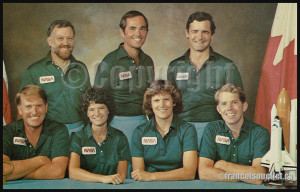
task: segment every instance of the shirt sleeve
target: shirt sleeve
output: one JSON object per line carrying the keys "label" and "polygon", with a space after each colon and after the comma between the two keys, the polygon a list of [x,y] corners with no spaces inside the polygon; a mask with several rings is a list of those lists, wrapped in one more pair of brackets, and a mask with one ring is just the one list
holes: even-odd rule
{"label": "shirt sleeve", "polygon": [[213,124],[211,123],[209,123],[204,129],[203,135],[201,141],[199,148],[198,156],[201,157],[205,157],[211,159],[215,161],[216,159],[217,147],[215,142],[215,138],[216,134],[214,133],[212,127],[213,129]]}
{"label": "shirt sleeve", "polygon": [[34,79],[29,69],[27,68],[24,73],[23,79],[20,87],[19,92],[27,85],[33,84],[37,84],[34,82]]}
{"label": "shirt sleeve", "polygon": [[142,136],[142,132],[140,130],[138,126],[134,131],[132,136],[131,151],[131,156],[134,157],[144,157],[144,148],[141,141]]}
{"label": "shirt sleeve", "polygon": [[3,127],[3,154],[6,155],[11,158],[11,152],[13,152],[11,148],[12,143],[13,139],[13,135],[12,128],[8,125],[7,125]]}
{"label": "shirt sleeve", "polygon": [[123,134],[122,134],[119,139],[118,148],[118,157],[119,161],[122,160],[132,161],[131,160],[130,150],[127,137]]}
{"label": "shirt sleeve", "polygon": [[270,135],[269,131],[265,128],[261,127],[260,131],[259,131],[255,136],[254,151],[253,159],[260,158],[262,158],[270,149]]}
{"label": "shirt sleeve", "polygon": [[71,138],[70,147],[70,152],[73,152],[78,154],[79,155],[83,154],[82,153],[82,151],[81,138],[78,136],[79,132],[75,133],[73,133]]}
{"label": "shirt sleeve", "polygon": [[99,65],[97,69],[95,78],[94,82],[94,86],[109,89],[110,87],[110,62],[108,61],[104,58],[102,62]]}
{"label": "shirt sleeve", "polygon": [[175,67],[171,64],[173,63],[170,63],[167,70],[167,80],[171,81],[174,85],[176,83],[175,80]]}
{"label": "shirt sleeve", "polygon": [[240,73],[237,68],[235,64],[233,63],[226,63],[225,69],[226,79],[226,83],[232,83],[242,88],[243,88],[243,87],[242,79]]}
{"label": "shirt sleeve", "polygon": [[69,157],[70,155],[70,147],[69,134],[67,129],[65,125],[63,124],[59,124],[62,126],[57,126],[54,134],[53,135],[52,147],[51,152],[51,159],[61,156]]}
{"label": "shirt sleeve", "polygon": [[190,124],[188,124],[189,127],[187,129],[184,135],[183,142],[183,150],[184,152],[188,151],[192,151],[193,150],[197,151],[198,146],[197,145],[197,133],[195,128],[194,125]]}

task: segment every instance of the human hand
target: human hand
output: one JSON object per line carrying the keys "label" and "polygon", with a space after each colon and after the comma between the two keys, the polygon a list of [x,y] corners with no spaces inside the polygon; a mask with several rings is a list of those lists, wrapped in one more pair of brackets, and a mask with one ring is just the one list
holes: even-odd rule
{"label": "human hand", "polygon": [[116,185],[120,184],[125,183],[125,181],[119,174],[116,174],[112,175],[107,175],[103,176],[100,178],[100,182],[105,183],[111,183],[115,185],[118,184]]}
{"label": "human hand", "polygon": [[132,180],[141,181],[152,181],[154,180],[153,177],[151,177],[152,174],[143,170],[138,169],[136,170],[132,172],[131,173],[131,177],[134,179]]}
{"label": "human hand", "polygon": [[222,171],[224,166],[225,166],[226,161],[222,160],[217,161],[214,165],[214,168],[222,169]]}

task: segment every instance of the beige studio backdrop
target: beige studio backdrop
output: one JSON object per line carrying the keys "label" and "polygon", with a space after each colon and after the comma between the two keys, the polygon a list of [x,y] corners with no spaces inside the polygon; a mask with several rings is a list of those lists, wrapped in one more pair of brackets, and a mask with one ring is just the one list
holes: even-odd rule
{"label": "beige studio backdrop", "polygon": [[248,97],[249,107],[245,115],[249,119],[254,120],[255,103],[262,65],[276,9],[277,3],[266,4],[256,3],[235,3],[231,4],[213,3],[121,3],[29,3],[4,3],[3,8],[3,57],[6,67],[9,85],[9,96],[12,110],[13,120],[15,120],[17,111],[14,101],[14,97],[20,86],[26,68],[31,64],[45,57],[49,50],[46,40],[46,31],[51,22],[58,19],[66,19],[72,22],[76,30],[75,47],[73,54],[75,58],[85,63],[89,71],[92,85],[93,83],[97,67],[105,55],[117,48],[122,41],[118,25],[123,14],[131,10],[138,10],[146,16],[149,22],[149,32],[145,43],[142,48],[154,61],[156,79],[166,79],[167,65],[174,59],[184,54],[188,48],[188,41],[185,36],[185,28],[188,17],[193,13],[197,11],[207,12],[211,14],[216,24],[216,33],[211,45],[215,51],[233,60],[241,74],[245,90]]}

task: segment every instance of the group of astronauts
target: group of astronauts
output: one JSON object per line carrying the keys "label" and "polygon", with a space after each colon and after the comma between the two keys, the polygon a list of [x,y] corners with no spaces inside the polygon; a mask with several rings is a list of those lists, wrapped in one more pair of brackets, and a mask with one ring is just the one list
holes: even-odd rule
{"label": "group of astronauts", "polygon": [[[267,129],[243,117],[248,106],[239,71],[231,60],[213,51],[210,44],[214,36],[216,27],[210,14],[203,12],[194,12],[188,19],[186,26],[186,36],[189,42],[189,48],[184,55],[170,62],[167,72],[167,80],[154,80],[154,65],[151,57],[144,53],[141,48],[145,41],[149,30],[148,20],[141,12],[132,10],[124,14],[120,22],[120,33],[124,40],[117,49],[107,54],[97,68],[94,85],[91,86],[89,74],[85,64],[75,59],[72,53],[74,47],[75,33],[74,27],[68,20],[56,20],[48,27],[47,40],[50,50],[46,57],[31,65],[26,69],[20,89],[15,98],[19,119],[3,127],[3,160],[11,161],[14,166],[13,172],[6,176],[7,180],[28,179],[61,179],[67,177],[76,180],[117,184],[125,183],[126,177],[138,181],[173,181],[198,179],[216,181],[244,182],[256,184],[261,184],[263,180],[238,180],[222,177],[226,173],[238,173],[265,174],[267,170],[259,164],[261,159],[270,147],[270,136]],[[8,169],[7,164],[3,164],[3,170]]]}

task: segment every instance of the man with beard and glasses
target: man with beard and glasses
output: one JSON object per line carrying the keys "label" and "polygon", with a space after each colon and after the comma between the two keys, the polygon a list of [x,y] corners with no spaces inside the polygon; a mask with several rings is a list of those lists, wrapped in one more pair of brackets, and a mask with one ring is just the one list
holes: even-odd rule
{"label": "man with beard and glasses", "polygon": [[168,67],[167,78],[170,81],[178,87],[181,93],[183,100],[183,112],[179,116],[185,120],[193,124],[196,128],[198,136],[198,146],[200,143],[204,128],[207,123],[221,118],[216,109],[216,104],[214,97],[215,92],[226,83],[233,83],[243,88],[241,76],[235,64],[229,59],[213,51],[212,47],[210,45],[214,37],[216,27],[210,14],[203,12],[194,12],[188,19],[185,33],[189,43],[189,48],[184,55],[172,61]]}
{"label": "man with beard and glasses", "polygon": [[73,132],[81,130],[84,126],[79,113],[80,109],[80,98],[87,88],[91,87],[89,74],[85,64],[80,61],[76,60],[72,54],[74,48],[75,30],[73,25],[68,20],[55,20],[49,27],[47,33],[47,40],[50,50],[46,57],[38,61],[31,65],[26,69],[20,89],[29,84],[34,84],[43,88],[48,96],[48,109],[47,116],[51,119],[65,124],[69,131],[69,136]]}
{"label": "man with beard and glasses", "polygon": [[[68,131],[64,124],[51,120],[46,117],[48,106],[46,93],[41,87],[34,85],[27,85],[17,94],[15,99],[18,111],[22,118],[3,127],[3,160],[10,161],[14,166],[13,170],[10,174],[6,175],[6,180],[29,179],[60,179],[64,178],[70,153],[69,152],[70,144],[69,142]],[[8,170],[7,164],[3,164],[3,171]]]}

